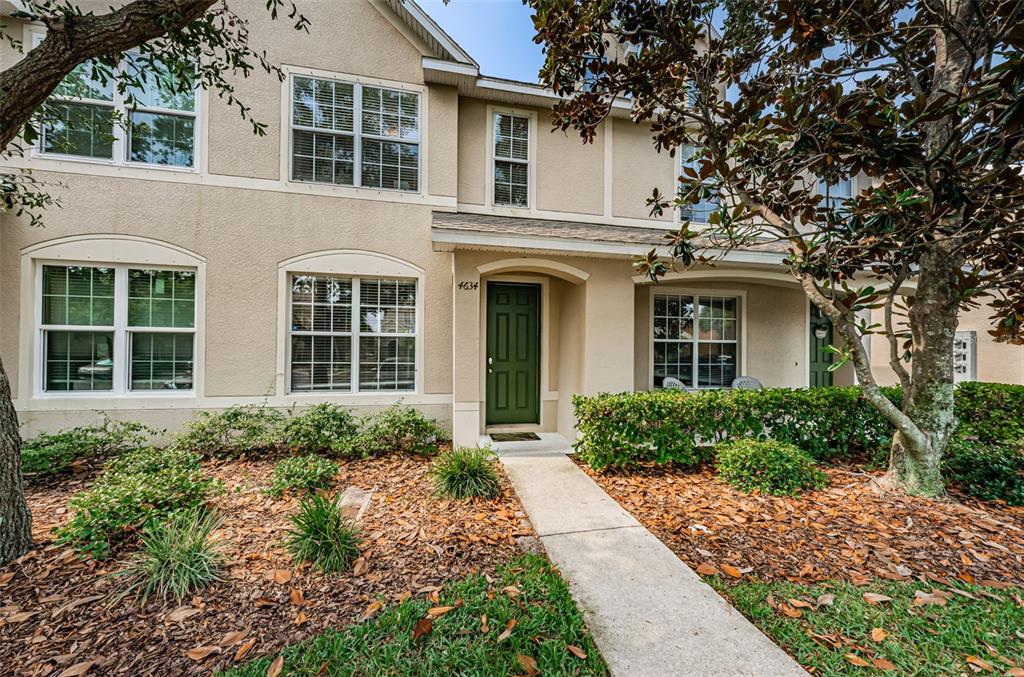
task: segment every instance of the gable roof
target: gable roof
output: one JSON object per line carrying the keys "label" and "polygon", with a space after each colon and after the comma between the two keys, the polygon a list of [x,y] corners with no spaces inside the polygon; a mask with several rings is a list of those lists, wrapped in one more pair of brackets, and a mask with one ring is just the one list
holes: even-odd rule
{"label": "gable roof", "polygon": [[449,35],[413,0],[384,0],[385,4],[422,40],[443,60],[449,61],[479,69],[479,64]]}

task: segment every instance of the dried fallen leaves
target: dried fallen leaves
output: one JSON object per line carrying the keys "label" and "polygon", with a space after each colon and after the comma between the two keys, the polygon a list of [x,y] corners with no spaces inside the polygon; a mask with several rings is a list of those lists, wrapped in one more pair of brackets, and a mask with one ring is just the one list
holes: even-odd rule
{"label": "dried fallen leaves", "polygon": [[863,586],[876,579],[909,580],[923,574],[987,584],[1024,580],[1024,509],[960,497],[963,504],[883,493],[861,469],[828,468],[830,488],[807,493],[798,499],[747,495],[724,484],[708,469],[687,472],[674,470],[646,469],[628,473],[596,473],[584,468],[605,490],[702,575],[750,575],[756,579],[811,583],[839,577]]}
{"label": "dried fallen leaves", "polygon": [[0,663],[9,672],[56,675],[112,674],[147,675],[210,673],[256,657],[277,655],[282,647],[323,631],[374,617],[384,608],[383,600],[399,602],[411,596],[435,597],[440,583],[474,571],[493,572],[496,566],[520,552],[514,538],[532,533],[513,492],[504,477],[500,498],[484,503],[438,501],[434,496],[427,460],[393,456],[344,462],[335,488],[353,486],[376,490],[361,522],[365,536],[360,576],[342,574],[323,576],[295,566],[279,544],[298,501],[269,499],[263,492],[277,458],[206,464],[206,468],[228,486],[215,503],[227,520],[218,534],[230,563],[221,581],[181,605],[155,602],[143,608],[130,597],[114,605],[108,601],[118,581],[105,574],[122,568],[131,552],[127,549],[108,562],[83,560],[69,548],[54,545],[51,529],[69,519],[67,499],[82,489],[92,477],[78,475],[44,486],[28,486],[27,494],[34,518],[35,540],[42,546],[0,574],[5,607],[0,612]]}

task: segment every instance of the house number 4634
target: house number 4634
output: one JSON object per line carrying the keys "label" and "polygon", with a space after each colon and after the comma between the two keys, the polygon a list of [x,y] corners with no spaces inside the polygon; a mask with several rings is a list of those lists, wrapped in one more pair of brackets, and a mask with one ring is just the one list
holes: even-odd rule
{"label": "house number 4634", "polygon": [[457,283],[457,288],[461,290],[477,290],[479,287],[479,281],[461,281]]}

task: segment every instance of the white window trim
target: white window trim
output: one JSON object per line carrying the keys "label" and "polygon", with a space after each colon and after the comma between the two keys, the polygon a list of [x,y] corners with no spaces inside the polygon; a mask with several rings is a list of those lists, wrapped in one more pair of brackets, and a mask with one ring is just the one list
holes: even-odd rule
{"label": "white window trim", "polygon": [[[657,294],[669,294],[681,296],[711,296],[736,298],[738,302],[738,321],[739,325],[737,334],[738,352],[737,376],[746,376],[747,362],[747,290],[733,289],[715,289],[682,287],[659,285],[651,285],[649,294],[647,323],[649,354],[647,362],[648,376],[648,389],[654,391],[654,299]],[[712,390],[729,388],[704,387],[698,390]],[[688,387],[687,390],[697,390]]]}
{"label": "white window trim", "polygon": [[[130,161],[129,157],[130,143],[128,131],[123,123],[113,122],[112,158],[108,159],[49,152],[43,151],[44,130],[40,128],[38,141],[31,150],[32,157],[45,161],[77,163],[190,174],[199,174],[205,166],[204,123],[206,119],[206,97],[203,88],[197,85],[194,90],[193,117],[193,165],[189,167]],[[112,85],[112,101],[105,101],[55,95],[50,97],[63,102],[80,103],[106,107],[120,112],[127,117],[133,112],[148,113],[158,113],[186,117],[189,112],[153,107],[140,106],[130,109],[124,104],[124,96]],[[34,26],[27,33],[33,49],[45,36],[46,31]]]}
{"label": "white window trim", "polygon": [[[206,261],[185,249],[147,238],[126,236],[122,237],[88,235],[64,238],[39,244],[23,251],[21,265],[21,305],[31,311],[22,314],[19,368],[19,400],[30,393],[33,400],[43,400],[73,408],[87,401],[95,408],[103,408],[108,403],[122,406],[131,402],[143,407],[152,405],[155,400],[195,401],[203,392],[205,369],[205,321]],[[46,391],[44,387],[45,351],[42,320],[42,269],[43,265],[106,267],[115,268],[115,321],[113,327],[79,327],[84,331],[114,331],[113,390],[104,391]],[[127,271],[131,269],[191,269],[196,272],[195,319],[193,328],[133,328],[138,331],[167,331],[193,334],[193,388],[189,390],[131,390],[128,380],[130,370],[126,361],[129,357],[127,317]]]}
{"label": "white window trim", "polygon": [[[306,188],[341,192],[374,193],[384,195],[427,196],[428,104],[428,89],[424,86],[396,81],[365,77],[352,74],[286,65],[281,66],[286,75],[282,83],[281,110],[281,119],[288,127],[281,133],[280,168],[282,181],[290,188]],[[328,80],[354,85],[353,116],[353,132],[349,133],[326,130],[315,130],[327,134],[350,134],[354,139],[353,150],[354,154],[353,185],[334,184],[312,181],[298,181],[292,179],[293,116],[292,95],[294,77],[303,77]],[[361,140],[363,136],[371,139],[412,143],[407,141],[361,133],[361,92],[363,86],[391,89],[416,94],[419,100],[419,137],[418,190],[412,191],[390,188],[365,187],[360,185],[361,175]]]}
{"label": "white window trim", "polygon": [[[536,197],[537,135],[537,111],[512,108],[501,106],[487,105],[487,122],[485,126],[485,149],[486,155],[485,170],[487,174],[485,178],[485,203],[493,213],[510,216],[521,216],[525,213],[533,215],[538,213]],[[529,118],[528,169],[527,207],[518,207],[494,204],[494,127],[495,117],[499,114],[505,114]]]}
{"label": "white window trim", "polygon": [[[276,396],[288,403],[310,403],[320,401],[350,400],[356,403],[364,400],[399,399],[423,395],[424,312],[425,278],[423,269],[397,257],[375,252],[355,250],[333,250],[302,255],[279,263],[278,275],[278,334]],[[415,382],[413,390],[358,390],[358,324],[353,323],[352,340],[352,391],[290,391],[291,347],[291,276],[303,274],[347,277],[353,280],[353,301],[360,288],[356,280],[369,278],[414,280],[416,284]],[[356,303],[353,307],[354,323]]]}

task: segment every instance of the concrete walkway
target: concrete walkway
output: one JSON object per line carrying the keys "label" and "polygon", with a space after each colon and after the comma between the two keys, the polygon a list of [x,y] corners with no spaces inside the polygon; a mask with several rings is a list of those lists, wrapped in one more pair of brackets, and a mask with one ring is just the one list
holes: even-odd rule
{"label": "concrete walkway", "polygon": [[807,676],[801,667],[707,585],[672,552],[623,509],[569,459],[570,447],[559,435],[545,435],[541,442],[491,443],[495,448],[547,553],[562,573],[613,676],[719,675]]}

